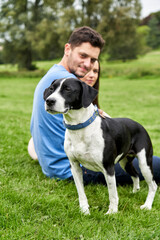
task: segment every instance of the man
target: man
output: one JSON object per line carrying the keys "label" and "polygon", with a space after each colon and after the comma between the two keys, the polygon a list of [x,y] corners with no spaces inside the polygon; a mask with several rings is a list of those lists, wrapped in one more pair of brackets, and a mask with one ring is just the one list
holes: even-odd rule
{"label": "man", "polygon": [[80,78],[84,77],[86,73],[88,73],[93,66],[94,62],[98,59],[100,52],[104,44],[104,41],[100,34],[88,27],[84,26],[85,27],[78,28],[72,33],[68,42],[65,46],[64,55],[60,63],[53,66],[41,80],[38,84],[35,91],[34,95],[33,108],[31,122],[31,133],[32,137],[29,143],[28,147],[28,151],[31,157],[35,159],[37,158],[41,166],[43,172],[46,176],[54,178],[63,179],[70,178],[72,175],[70,168],[70,164],[68,159],[64,151],[64,140],[65,128],[63,125],[63,118],[62,114],[53,115],[49,114],[45,111],[44,105],[43,94],[44,90],[55,80],[61,78],[76,77]]}

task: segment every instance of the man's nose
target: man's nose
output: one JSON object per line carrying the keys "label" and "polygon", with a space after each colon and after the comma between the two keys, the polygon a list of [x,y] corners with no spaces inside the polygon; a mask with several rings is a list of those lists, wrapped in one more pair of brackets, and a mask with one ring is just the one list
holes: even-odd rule
{"label": "man's nose", "polygon": [[92,62],[91,64],[91,59],[87,58],[86,60],[85,58],[84,64],[87,69],[90,69],[92,65],[91,66]]}

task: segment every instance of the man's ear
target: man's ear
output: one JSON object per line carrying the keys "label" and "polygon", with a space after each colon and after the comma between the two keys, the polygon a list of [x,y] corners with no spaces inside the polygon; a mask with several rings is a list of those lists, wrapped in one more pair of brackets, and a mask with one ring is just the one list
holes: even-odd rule
{"label": "man's ear", "polygon": [[71,51],[71,45],[68,43],[65,44],[64,52],[67,57],[70,53]]}
{"label": "man's ear", "polygon": [[96,97],[98,93],[98,92],[99,91],[94,88],[86,84],[85,82],[81,81],[82,89],[83,89],[82,94],[82,106],[85,108],[87,108],[93,101]]}

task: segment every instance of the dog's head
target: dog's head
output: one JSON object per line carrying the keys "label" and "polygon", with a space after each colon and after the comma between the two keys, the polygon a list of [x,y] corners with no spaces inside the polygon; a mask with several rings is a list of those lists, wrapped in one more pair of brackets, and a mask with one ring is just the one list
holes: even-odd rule
{"label": "dog's head", "polygon": [[83,107],[86,108],[92,103],[96,96],[97,96],[98,92],[97,90],[84,83],[84,82],[74,78],[64,78],[62,79],[58,79],[52,82],[52,84],[44,91],[45,109],[47,111],[53,114],[60,113],[66,113],[71,109],[79,109]]}

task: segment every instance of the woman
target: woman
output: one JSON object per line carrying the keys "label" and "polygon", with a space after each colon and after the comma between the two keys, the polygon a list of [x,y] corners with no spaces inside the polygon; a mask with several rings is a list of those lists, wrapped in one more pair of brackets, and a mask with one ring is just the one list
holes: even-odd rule
{"label": "woman", "polygon": [[[96,61],[92,69],[82,78],[80,79],[90,86],[93,87],[99,91],[99,84],[100,70],[100,66],[98,61]],[[99,108],[98,98],[98,94],[96,98],[93,103],[94,104],[96,104],[99,109],[100,107]]]}
{"label": "woman", "polygon": [[[99,60],[97,60],[94,65],[92,69],[82,78],[80,79],[90,86],[94,88],[99,91],[99,85],[100,69],[100,65],[98,61]],[[100,115],[104,118],[106,117],[110,117],[109,115],[102,110],[100,108],[98,98],[98,94],[97,96],[93,102],[94,105],[97,105],[98,109],[99,107],[99,111]]]}

